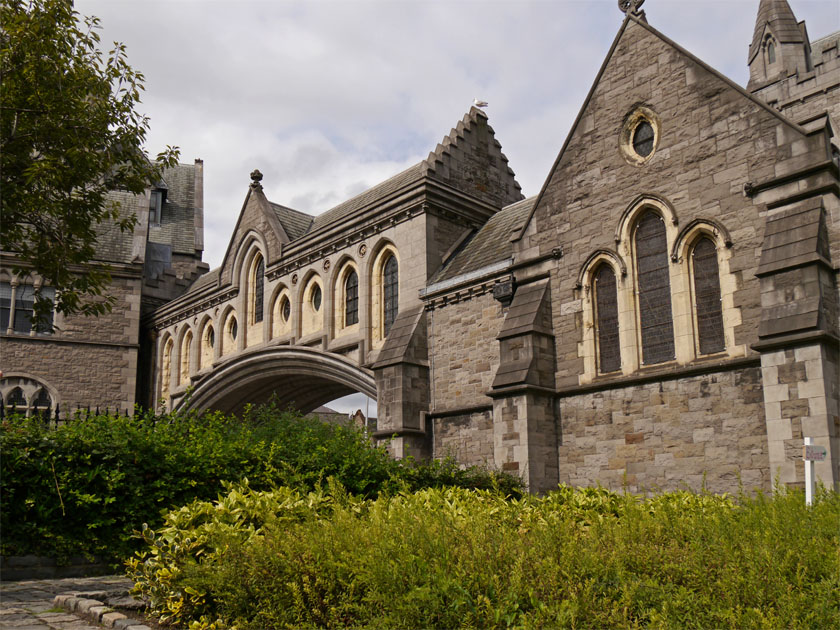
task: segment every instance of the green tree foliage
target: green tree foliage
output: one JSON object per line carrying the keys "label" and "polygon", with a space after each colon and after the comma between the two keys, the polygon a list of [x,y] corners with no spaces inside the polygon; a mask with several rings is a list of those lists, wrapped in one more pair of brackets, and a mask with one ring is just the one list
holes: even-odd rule
{"label": "green tree foliage", "polygon": [[[0,249],[17,255],[17,272],[33,272],[57,290],[55,309],[63,313],[100,314],[110,309],[114,299],[103,294],[110,280],[108,267],[94,262],[97,225],[105,221],[116,221],[122,230],[131,230],[137,219],[106,200],[109,191],[120,190],[139,193],[159,179],[163,168],[177,163],[177,150],[169,146],[152,164],[142,150],[150,120],[136,111],[145,78],[128,64],[124,45],[117,43],[106,56],[99,49],[98,18],[80,18],[69,0],[0,0],[0,153],[2,157],[0,211],[3,226],[0,236]],[[53,304],[40,296],[36,301],[36,321],[43,323]]]}

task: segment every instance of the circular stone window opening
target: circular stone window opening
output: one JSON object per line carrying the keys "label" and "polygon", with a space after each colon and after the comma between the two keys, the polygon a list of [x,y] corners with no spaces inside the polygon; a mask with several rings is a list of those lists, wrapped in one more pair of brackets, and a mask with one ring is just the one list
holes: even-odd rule
{"label": "circular stone window opening", "polygon": [[311,304],[314,311],[319,311],[321,304],[321,300],[322,296],[321,289],[319,285],[315,285],[312,291],[311,298]]}
{"label": "circular stone window opening", "polygon": [[637,106],[625,119],[619,139],[619,145],[622,155],[627,162],[634,165],[642,165],[652,157],[655,152],[659,142],[661,125],[658,116],[649,108],[642,106]]}

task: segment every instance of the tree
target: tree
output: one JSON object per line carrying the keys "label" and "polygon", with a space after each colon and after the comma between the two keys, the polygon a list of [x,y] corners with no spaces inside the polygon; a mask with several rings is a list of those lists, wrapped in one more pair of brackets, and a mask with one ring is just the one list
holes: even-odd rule
{"label": "tree", "polygon": [[[116,43],[106,57],[99,49],[99,20],[95,17],[80,17],[69,0],[0,0],[0,194],[1,250],[14,253],[13,271],[20,273],[34,272],[56,291],[55,310],[65,314],[98,315],[110,310],[115,299],[105,293],[111,277],[108,266],[95,261],[96,225],[106,221],[117,222],[121,230],[131,230],[137,221],[133,213],[124,212],[106,197],[113,189],[141,193],[151,184],[160,180],[163,168],[177,163],[178,148],[167,147],[152,163],[142,151],[150,120],[136,111],[145,78],[129,66],[124,45]],[[36,297],[34,322],[43,324],[54,305],[45,296]]]}

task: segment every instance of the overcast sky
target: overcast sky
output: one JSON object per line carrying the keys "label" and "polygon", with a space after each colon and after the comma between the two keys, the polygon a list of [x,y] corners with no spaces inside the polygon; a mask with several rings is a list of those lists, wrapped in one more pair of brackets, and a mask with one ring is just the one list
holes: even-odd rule
{"label": "overcast sky", "polygon": [[[101,17],[103,45],[116,40],[126,44],[130,64],[146,75],[146,90],[140,110],[152,119],[147,148],[154,155],[167,144],[180,146],[182,162],[205,160],[205,259],[213,268],[220,263],[249,184],[249,172],[258,167],[264,175],[263,184],[268,199],[316,215],[424,158],[468,110],[475,96],[489,102],[488,117],[526,196],[538,193],[623,19],[616,0],[276,0],[272,1],[146,0],[75,0],[79,13]],[[746,59],[759,0],[648,0],[643,6],[650,24],[743,86],[748,78]],[[797,18],[806,20],[812,41],[840,28],[839,0],[789,0]]]}

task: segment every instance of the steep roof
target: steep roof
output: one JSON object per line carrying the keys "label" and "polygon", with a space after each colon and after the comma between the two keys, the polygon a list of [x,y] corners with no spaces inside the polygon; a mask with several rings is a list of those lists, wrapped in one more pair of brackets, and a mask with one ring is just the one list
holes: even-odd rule
{"label": "steep roof", "polygon": [[196,166],[192,164],[179,164],[174,167],[164,170],[163,179],[167,190],[166,198],[159,226],[155,225],[149,225],[149,241],[156,243],[171,245],[173,253],[195,254],[195,217],[196,207],[195,172]]}
{"label": "steep roof", "polygon": [[[492,129],[487,122],[487,115],[480,109],[472,107],[467,113],[424,160],[361,193],[314,217],[271,203],[272,207],[283,208],[284,216],[277,215],[292,241],[337,222],[385,199],[395,193],[427,178],[439,181],[499,207],[521,199],[521,189]],[[287,228],[287,222],[294,223],[292,230],[295,236]],[[307,218],[312,220],[306,229],[302,229]]]}
{"label": "steep roof", "polygon": [[313,217],[305,213],[272,202],[268,202],[275,213],[278,220],[291,241],[295,240],[307,232],[312,225],[313,221]]}
{"label": "steep roof", "polygon": [[511,239],[519,230],[527,220],[536,198],[534,196],[508,206],[493,216],[472,238],[430,281],[430,285],[481,269],[491,264],[505,260],[511,256],[513,250]]}
{"label": "steep roof", "polygon": [[761,0],[759,7],[752,41],[749,48],[748,62],[751,62],[759,51],[761,46],[761,38],[767,25],[780,43],[805,43],[802,31],[787,0]]}

